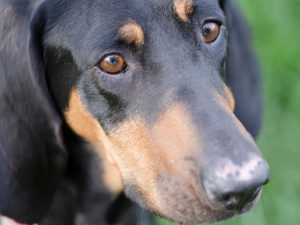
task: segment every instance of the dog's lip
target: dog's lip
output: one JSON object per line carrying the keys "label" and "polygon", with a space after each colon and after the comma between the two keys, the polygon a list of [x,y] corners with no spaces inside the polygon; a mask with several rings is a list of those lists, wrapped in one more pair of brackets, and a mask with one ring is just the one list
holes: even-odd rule
{"label": "dog's lip", "polygon": [[259,201],[262,194],[263,188],[260,188],[260,189],[257,195],[253,200],[254,201],[249,202],[240,212],[240,214],[246,213],[247,212],[257,205],[257,204]]}
{"label": "dog's lip", "polygon": [[227,211],[232,211],[235,215],[242,214],[246,213],[247,212],[256,206],[260,199],[262,192],[262,188],[258,188],[257,193],[256,191],[255,197],[241,209],[239,210],[229,210]]}
{"label": "dog's lip", "polygon": [[217,208],[219,209],[214,208],[212,211],[215,213],[212,219],[208,221],[203,221],[206,222],[213,223],[223,221],[231,218],[238,215],[243,214],[247,212],[257,205],[262,193],[262,190],[260,190],[255,199],[247,204],[240,210],[228,210]]}
{"label": "dog's lip", "polygon": [[238,209],[233,208],[227,208],[221,204],[219,204],[208,199],[209,205],[210,208],[214,211],[225,211],[234,213],[235,215],[242,214],[248,211],[254,207],[259,201],[262,193],[263,187],[260,187],[256,189],[248,203],[247,203],[242,207]]}

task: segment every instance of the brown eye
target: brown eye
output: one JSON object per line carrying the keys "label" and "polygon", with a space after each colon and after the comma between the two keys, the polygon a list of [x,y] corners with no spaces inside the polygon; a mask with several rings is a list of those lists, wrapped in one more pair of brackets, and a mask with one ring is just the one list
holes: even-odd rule
{"label": "brown eye", "polygon": [[220,29],[220,25],[215,22],[207,22],[202,28],[202,34],[206,43],[210,43],[216,40],[219,34]]}
{"label": "brown eye", "polygon": [[121,55],[117,54],[111,54],[113,55],[108,55],[106,56],[100,61],[99,66],[103,71],[112,74],[116,74],[121,72],[126,68],[126,64],[125,60]]}

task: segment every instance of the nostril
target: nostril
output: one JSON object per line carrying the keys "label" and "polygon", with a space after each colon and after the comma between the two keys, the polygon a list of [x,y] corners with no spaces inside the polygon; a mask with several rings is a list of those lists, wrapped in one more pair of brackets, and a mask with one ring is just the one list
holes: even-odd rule
{"label": "nostril", "polygon": [[265,181],[261,184],[264,185],[265,185],[269,183],[269,177],[266,177]]}
{"label": "nostril", "polygon": [[249,191],[238,193],[226,193],[222,195],[219,196],[218,195],[216,200],[221,204],[221,206],[229,210],[242,210],[245,205],[250,202],[254,200],[258,195],[261,189],[262,188],[257,188],[257,189],[253,191]]}

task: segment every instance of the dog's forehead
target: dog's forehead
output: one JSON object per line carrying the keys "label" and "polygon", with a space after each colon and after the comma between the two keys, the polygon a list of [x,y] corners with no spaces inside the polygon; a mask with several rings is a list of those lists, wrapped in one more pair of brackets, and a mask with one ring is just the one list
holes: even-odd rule
{"label": "dog's forehead", "polygon": [[[94,64],[100,59],[101,55],[105,50],[116,49],[116,44],[120,37],[118,32],[120,28],[126,24],[133,22],[139,26],[143,32],[141,36],[145,35],[150,40],[157,39],[166,33],[170,34],[163,40],[173,40],[174,43],[179,43],[174,40],[180,38],[183,32],[174,27],[180,19],[184,20],[186,15],[182,16],[175,5],[179,2],[179,10],[183,7],[192,7],[198,19],[203,15],[203,17],[210,18],[217,14],[220,15],[222,12],[219,6],[218,0],[212,0],[208,1],[204,0],[129,0],[91,0],[86,4],[82,4],[82,2],[77,0],[69,1],[65,0],[61,1],[58,0],[54,1],[49,1],[47,7],[47,19],[44,40],[47,46],[62,46],[73,52],[73,57],[82,58],[76,62],[80,65],[86,65],[85,68]],[[144,43],[141,37],[138,41],[133,40],[138,43]],[[81,61],[84,58],[86,62]]]}
{"label": "dog's forehead", "polygon": [[104,12],[108,13],[112,16],[114,15],[119,16],[123,18],[131,18],[144,20],[145,23],[150,23],[156,20],[165,19],[170,20],[173,15],[175,15],[180,18],[180,13],[178,10],[184,13],[188,13],[193,11],[193,9],[197,9],[201,14],[209,14],[213,13],[219,9],[219,0],[162,0],[122,0],[108,1],[110,2],[104,0],[100,1],[94,1],[94,8]]}
{"label": "dog's forehead", "polygon": [[[126,11],[128,12],[130,11],[139,14],[141,14],[141,12],[145,12],[153,10],[157,11],[158,10],[170,10],[176,3],[181,2],[184,4],[190,4],[194,7],[201,7],[207,9],[210,7],[215,7],[213,6],[219,5],[219,0],[212,0],[206,1],[208,0],[114,0],[110,1],[106,0],[92,0],[88,3],[95,8],[101,10],[101,9],[110,10],[116,12]],[[76,1],[75,3],[80,4],[80,1]],[[135,11],[138,10],[140,11]]]}
{"label": "dog's forehead", "polygon": [[171,15],[177,14],[178,17],[177,6],[183,10],[188,10],[188,8],[197,9],[202,14],[209,14],[219,9],[219,0],[162,0],[114,0],[110,1],[104,0],[91,0],[83,6],[81,1],[73,0],[75,1],[60,1],[56,0],[55,2],[49,2],[49,3],[55,11],[56,16],[60,14],[67,15],[68,18],[72,18],[74,14],[74,20],[69,20],[70,23],[80,24],[80,22],[85,20],[96,21],[101,17],[102,23],[109,23],[113,25],[121,25],[127,19],[131,19],[142,20],[146,23],[150,23],[156,20],[163,19],[171,19]]}

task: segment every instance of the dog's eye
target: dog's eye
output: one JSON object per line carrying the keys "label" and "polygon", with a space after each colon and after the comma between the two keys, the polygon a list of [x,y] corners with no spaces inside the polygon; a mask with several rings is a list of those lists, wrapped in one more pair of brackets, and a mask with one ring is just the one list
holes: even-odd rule
{"label": "dog's eye", "polygon": [[126,62],[124,58],[121,55],[117,54],[110,54],[112,55],[107,55],[100,61],[99,66],[104,72],[111,74],[116,74],[122,72],[126,67]]}
{"label": "dog's eye", "polygon": [[204,24],[202,28],[202,34],[206,43],[210,43],[216,40],[219,34],[220,30],[220,25],[215,22],[208,22]]}

